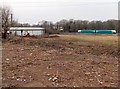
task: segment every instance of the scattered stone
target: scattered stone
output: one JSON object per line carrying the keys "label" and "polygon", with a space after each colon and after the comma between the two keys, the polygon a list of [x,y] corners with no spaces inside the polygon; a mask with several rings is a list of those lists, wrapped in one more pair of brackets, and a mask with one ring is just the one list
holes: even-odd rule
{"label": "scattered stone", "polygon": [[52,80],[52,77],[50,77],[49,80]]}
{"label": "scattered stone", "polygon": [[27,80],[24,79],[23,81],[25,82]]}
{"label": "scattered stone", "polygon": [[89,72],[84,73],[87,75],[88,75],[92,74]]}
{"label": "scattered stone", "polygon": [[30,53],[31,56],[33,53]]}
{"label": "scattered stone", "polygon": [[93,81],[95,79],[90,79],[88,80]]}
{"label": "scattered stone", "polygon": [[24,49],[21,49],[21,51],[24,51]]}
{"label": "scattered stone", "polygon": [[20,81],[19,77],[18,79],[15,80]]}
{"label": "scattered stone", "polygon": [[54,82],[58,80],[58,79],[59,78],[55,77],[51,80]]}
{"label": "scattered stone", "polygon": [[11,59],[7,58],[5,59],[8,61]]}
{"label": "scattered stone", "polygon": [[72,86],[75,88],[77,86]]}

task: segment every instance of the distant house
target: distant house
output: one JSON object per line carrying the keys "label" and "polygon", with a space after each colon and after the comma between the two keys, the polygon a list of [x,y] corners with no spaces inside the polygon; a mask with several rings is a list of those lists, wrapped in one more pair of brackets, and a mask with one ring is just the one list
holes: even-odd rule
{"label": "distant house", "polygon": [[40,27],[10,27],[8,33],[19,35],[28,35],[26,34],[33,35],[40,35],[45,33],[45,29]]}

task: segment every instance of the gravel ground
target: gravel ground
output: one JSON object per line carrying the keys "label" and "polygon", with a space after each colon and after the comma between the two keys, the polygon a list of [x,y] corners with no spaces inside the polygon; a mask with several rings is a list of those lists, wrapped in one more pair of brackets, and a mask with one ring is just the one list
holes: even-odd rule
{"label": "gravel ground", "polygon": [[22,38],[18,37],[9,41],[3,42],[3,56],[2,60],[3,62],[2,66],[3,74],[3,87],[84,87],[82,86],[89,87],[117,87],[118,85],[118,61],[117,54],[118,56],[117,48],[118,50],[117,45],[108,45],[91,42],[86,41],[77,39],[65,39],[60,36],[48,36],[50,37],[26,38]]}

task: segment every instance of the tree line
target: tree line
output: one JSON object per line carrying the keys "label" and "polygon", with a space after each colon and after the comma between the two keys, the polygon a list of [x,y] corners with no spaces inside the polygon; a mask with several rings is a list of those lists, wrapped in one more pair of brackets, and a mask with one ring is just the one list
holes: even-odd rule
{"label": "tree line", "polygon": [[46,21],[42,20],[44,21],[39,21],[38,24],[30,25],[28,23],[19,25],[17,26],[24,26],[22,27],[27,26],[38,27],[42,27],[46,29],[46,33],[52,33],[67,32],[78,32],[78,30],[116,30],[118,33],[118,20],[114,20],[100,21],[94,21],[80,20],[74,20],[72,19],[68,20],[62,19],[64,20],[59,21],[55,23],[54,23],[51,21]]}
{"label": "tree line", "polygon": [[75,20],[72,19],[68,20],[62,20],[57,22],[53,24],[52,22],[44,21],[42,21],[42,24],[38,24],[38,26],[44,27],[50,30],[54,30],[52,31],[56,30],[59,30],[64,29],[61,31],[66,32],[78,32],[78,30],[118,30],[118,20],[114,20],[100,21],[94,21],[80,20]]}

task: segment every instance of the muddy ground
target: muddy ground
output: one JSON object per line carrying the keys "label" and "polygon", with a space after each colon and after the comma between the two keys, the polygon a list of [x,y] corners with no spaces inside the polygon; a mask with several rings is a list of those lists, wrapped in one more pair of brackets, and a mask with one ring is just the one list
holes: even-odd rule
{"label": "muddy ground", "polygon": [[56,36],[52,37],[48,37],[28,38],[24,38],[18,37],[15,39],[10,40],[5,42],[3,42],[3,56],[2,60],[3,62],[2,66],[3,74],[3,87],[55,87],[84,87],[82,86],[89,87],[117,87],[118,85],[118,57],[117,59],[118,54],[117,49],[118,51],[118,45],[107,45],[94,42],[90,42],[82,40],[74,39],[65,39],[60,36]]}

